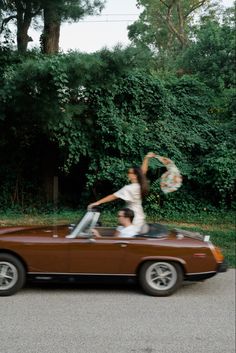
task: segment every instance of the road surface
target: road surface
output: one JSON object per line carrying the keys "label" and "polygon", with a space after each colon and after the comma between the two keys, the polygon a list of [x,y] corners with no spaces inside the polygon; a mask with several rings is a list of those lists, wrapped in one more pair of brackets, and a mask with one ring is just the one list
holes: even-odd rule
{"label": "road surface", "polygon": [[152,297],[143,294],[137,285],[132,283],[97,285],[85,284],[77,286],[70,285],[64,286],[29,285],[14,296],[0,298],[0,353],[168,353],[235,353],[235,270],[231,269],[226,273],[222,273],[204,282],[196,283],[186,283],[178,292],[171,296],[162,298]]}

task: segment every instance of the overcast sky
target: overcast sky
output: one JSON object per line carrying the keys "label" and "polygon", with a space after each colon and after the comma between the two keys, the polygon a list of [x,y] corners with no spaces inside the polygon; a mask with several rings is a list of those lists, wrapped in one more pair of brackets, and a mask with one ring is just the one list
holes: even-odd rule
{"label": "overcast sky", "polygon": [[[104,47],[112,48],[119,43],[125,46],[129,44],[127,26],[133,22],[138,18],[140,10],[136,6],[136,0],[107,0],[105,8],[100,16],[87,17],[82,21],[72,24],[63,24],[61,29],[60,42],[60,46],[63,51],[68,51],[69,49],[82,51],[85,52],[93,52],[99,50]],[[34,46],[38,46],[38,41],[40,33],[32,31],[30,33],[34,40],[30,47]],[[226,6],[233,6],[233,0],[222,0],[222,4]]]}

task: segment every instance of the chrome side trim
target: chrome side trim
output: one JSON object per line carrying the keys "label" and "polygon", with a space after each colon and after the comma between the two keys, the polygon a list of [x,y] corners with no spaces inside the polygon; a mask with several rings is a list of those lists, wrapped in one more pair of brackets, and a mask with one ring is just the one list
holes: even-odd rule
{"label": "chrome side trim", "polygon": [[209,271],[207,272],[201,272],[191,273],[187,273],[185,274],[186,276],[191,275],[195,275],[206,274],[215,273],[218,271]]}
{"label": "chrome side trim", "polygon": [[59,275],[67,275],[69,276],[78,275],[91,276],[89,275],[100,276],[136,276],[136,274],[125,274],[103,273],[67,273],[59,272],[61,273],[55,272],[29,272],[26,274],[33,275],[42,276]]}

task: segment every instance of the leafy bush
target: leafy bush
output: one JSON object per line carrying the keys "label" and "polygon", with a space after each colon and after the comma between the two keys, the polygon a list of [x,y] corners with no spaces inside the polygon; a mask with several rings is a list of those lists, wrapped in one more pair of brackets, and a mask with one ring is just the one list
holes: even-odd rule
{"label": "leafy bush", "polygon": [[[3,209],[12,202],[25,207],[31,202],[33,206],[52,200],[47,190],[49,181],[57,174],[60,181],[73,176],[74,192],[72,187],[73,199],[77,199],[77,204],[84,205],[90,200],[111,192],[126,183],[126,171],[129,166],[140,164],[145,152],[152,150],[173,159],[182,172],[184,179],[184,187],[172,195],[164,197],[158,188],[158,180],[164,168],[152,162],[149,175],[152,189],[145,206],[152,212],[160,212],[165,209],[182,210],[188,212],[203,208],[202,199],[203,194],[207,207],[211,204],[231,206],[234,188],[233,147],[232,101],[230,97],[218,103],[219,107],[225,104],[224,110],[215,112],[216,100],[213,91],[194,77],[160,79],[157,75],[143,69],[143,63],[136,50],[129,48],[125,50],[117,48],[111,52],[106,50],[93,54],[74,53],[51,56],[43,56],[36,53],[32,53],[16,64],[11,62],[3,69],[0,96],[1,115],[0,122],[0,169],[1,189],[0,204]],[[18,198],[13,197],[17,185]],[[65,194],[61,193],[61,200],[66,199]]]}

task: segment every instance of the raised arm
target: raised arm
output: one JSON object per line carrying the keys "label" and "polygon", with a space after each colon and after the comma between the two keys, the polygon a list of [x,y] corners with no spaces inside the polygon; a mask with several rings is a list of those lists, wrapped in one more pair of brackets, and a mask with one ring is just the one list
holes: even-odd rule
{"label": "raised arm", "polygon": [[115,200],[119,198],[117,197],[113,194],[111,194],[95,202],[88,205],[88,208],[92,208],[100,205],[104,203],[110,202]]}
{"label": "raised arm", "polygon": [[156,153],[150,152],[146,155],[145,156],[142,163],[141,168],[142,172],[145,174],[147,173],[149,160],[150,158],[154,158],[158,155],[154,154]]}

